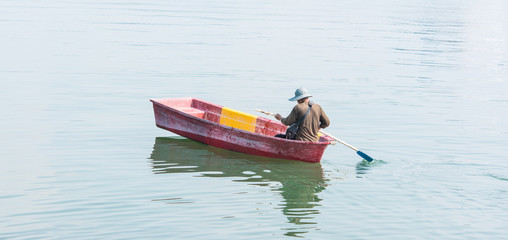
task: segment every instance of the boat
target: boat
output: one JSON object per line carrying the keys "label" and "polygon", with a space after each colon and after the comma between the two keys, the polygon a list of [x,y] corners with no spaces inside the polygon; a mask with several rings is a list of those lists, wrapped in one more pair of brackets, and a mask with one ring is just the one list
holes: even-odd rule
{"label": "boat", "polygon": [[150,99],[153,105],[156,126],[192,140],[227,150],[265,157],[309,162],[314,163],[320,162],[324,151],[334,139],[322,133],[317,142],[298,141],[275,137],[275,135],[285,133],[287,127],[278,121],[246,113],[191,97]]}

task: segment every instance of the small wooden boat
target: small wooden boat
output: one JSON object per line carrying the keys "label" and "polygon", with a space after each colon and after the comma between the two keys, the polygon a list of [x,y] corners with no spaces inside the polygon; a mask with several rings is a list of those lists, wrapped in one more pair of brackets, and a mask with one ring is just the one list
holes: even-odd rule
{"label": "small wooden boat", "polygon": [[333,141],[329,136],[321,135],[318,142],[309,142],[283,139],[274,137],[276,134],[285,133],[287,127],[278,121],[249,114],[194,98],[169,98],[165,99],[151,99],[154,110],[156,126],[187,138],[213,146],[233,151],[266,157],[311,162],[319,162],[326,148]]}

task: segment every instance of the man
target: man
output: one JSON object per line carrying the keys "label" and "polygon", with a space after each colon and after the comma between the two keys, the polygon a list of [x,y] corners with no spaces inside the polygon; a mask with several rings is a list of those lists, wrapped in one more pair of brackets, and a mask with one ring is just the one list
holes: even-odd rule
{"label": "man", "polygon": [[[295,96],[288,101],[297,101],[298,103],[292,110],[288,117],[284,118],[278,113],[275,116],[276,119],[281,121],[285,125],[289,126],[295,123],[304,116],[308,109],[310,104],[312,105],[311,109],[306,117],[300,126],[298,130],[295,138],[296,140],[317,142],[319,139],[318,133],[321,128],[325,128],[329,126],[330,122],[328,118],[323,110],[320,105],[310,102],[309,97],[312,97],[305,88],[298,88],[295,92]],[[275,137],[286,137],[282,134],[279,134]]]}

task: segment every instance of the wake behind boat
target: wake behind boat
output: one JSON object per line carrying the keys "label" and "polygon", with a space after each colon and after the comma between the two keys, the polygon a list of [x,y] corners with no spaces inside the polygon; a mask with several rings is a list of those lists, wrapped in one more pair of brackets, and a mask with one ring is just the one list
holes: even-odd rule
{"label": "wake behind boat", "polygon": [[154,110],[156,126],[187,138],[213,146],[233,151],[260,156],[309,162],[319,162],[327,146],[334,140],[330,136],[321,135],[318,142],[297,141],[273,137],[277,134],[284,134],[287,127],[280,122],[242,112],[215,104],[194,98],[167,98],[165,99],[151,99]]}

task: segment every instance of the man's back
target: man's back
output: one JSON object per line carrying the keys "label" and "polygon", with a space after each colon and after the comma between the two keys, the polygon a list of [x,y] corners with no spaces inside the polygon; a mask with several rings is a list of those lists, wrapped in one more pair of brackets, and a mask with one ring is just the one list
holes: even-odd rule
{"label": "man's back", "polygon": [[[301,125],[296,135],[295,139],[302,141],[310,141],[315,142],[319,140],[318,133],[321,128],[326,128],[330,123],[329,119],[324,112],[320,105],[313,103],[311,109]],[[292,110],[288,117],[281,120],[282,123],[289,126],[297,121],[304,116],[309,106],[309,101],[305,101],[305,102],[297,104]]]}

